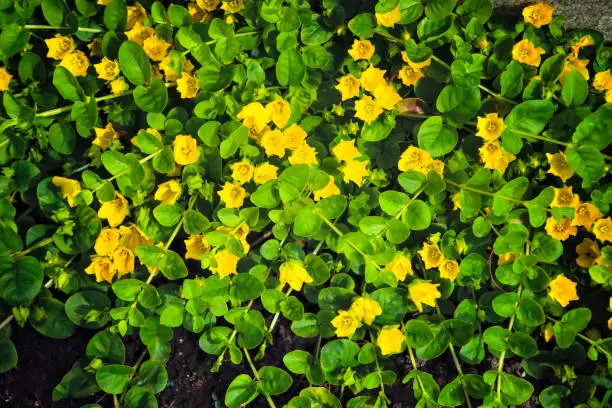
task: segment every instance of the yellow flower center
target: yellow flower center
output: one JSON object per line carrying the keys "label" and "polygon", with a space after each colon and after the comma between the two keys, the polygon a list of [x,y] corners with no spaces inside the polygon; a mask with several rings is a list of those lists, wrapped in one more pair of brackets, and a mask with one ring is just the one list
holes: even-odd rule
{"label": "yellow flower center", "polygon": [[[573,199],[573,194],[567,191],[561,191],[558,197],[559,204],[560,203],[564,205],[570,205]],[[583,211],[585,210],[584,208]]]}
{"label": "yellow flower center", "polygon": [[489,121],[487,125],[487,131],[491,132],[495,132],[497,129],[497,125],[493,121]]}

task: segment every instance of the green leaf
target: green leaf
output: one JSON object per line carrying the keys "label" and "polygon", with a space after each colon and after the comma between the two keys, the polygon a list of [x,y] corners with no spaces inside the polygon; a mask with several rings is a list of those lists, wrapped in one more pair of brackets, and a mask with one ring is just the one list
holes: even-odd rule
{"label": "green leaf", "polygon": [[215,92],[220,90],[229,85],[234,74],[234,67],[231,65],[219,67],[209,64],[202,67],[198,70],[197,75],[201,87],[201,91],[206,92]]}
{"label": "green leaf", "polygon": [[105,365],[96,371],[96,381],[102,390],[110,394],[119,394],[123,392],[128,383],[133,372],[133,368],[131,366],[119,365]]}
{"label": "green leaf", "polygon": [[455,85],[447,85],[440,93],[436,101],[436,106],[439,112],[446,114],[451,121],[461,124],[473,118],[479,111],[481,104],[480,92],[479,88],[461,88]]}
{"label": "green leaf", "polygon": [[72,153],[76,144],[76,138],[75,133],[71,125],[64,121],[55,121],[49,129],[49,142],[53,150],[63,155],[68,155]]}
{"label": "green leaf", "polygon": [[521,92],[523,88],[524,70],[521,64],[516,61],[512,61],[508,66],[504,72],[502,73],[500,82],[501,84],[501,94],[506,97],[512,98],[518,96]]}
{"label": "green leaf", "polygon": [[560,241],[556,240],[545,233],[541,232],[536,232],[533,237],[532,242],[531,254],[539,258],[540,262],[552,263],[558,259],[563,253],[563,246]]}
{"label": "green leaf", "polygon": [[494,350],[499,351],[504,351],[508,349],[508,344],[507,344],[510,333],[508,330],[500,326],[491,326],[484,331],[483,336],[483,340],[488,346]]}
{"label": "green leaf", "polygon": [[[461,59],[456,59],[451,65],[451,73],[454,83],[458,86],[464,88],[473,88],[478,86],[484,73],[484,65],[486,58],[484,55],[478,54],[470,54],[469,58]],[[521,90],[522,88],[522,84],[520,84]]]}
{"label": "green leaf", "polygon": [[43,0],[41,4],[42,11],[46,21],[51,25],[56,26],[60,26],[63,22],[65,13],[67,15],[67,9],[65,4],[63,0]]}
{"label": "green leaf", "polygon": [[349,367],[353,367],[359,364],[357,357],[359,351],[359,347],[355,342],[345,339],[335,340],[325,344],[322,348],[320,357],[321,361],[321,366],[324,372],[333,373]]}
{"label": "green leaf", "polygon": [[465,402],[465,397],[461,380],[461,377],[457,377],[449,383],[442,389],[438,398],[438,403],[443,406],[454,407],[459,406]]}
{"label": "green leaf", "polygon": [[77,325],[90,329],[98,329],[106,325],[109,319],[109,310],[111,306],[111,301],[105,294],[95,291],[83,291],[76,293],[67,299],[65,306],[66,314],[71,321]]}
{"label": "green leaf", "polygon": [[118,334],[107,331],[100,331],[91,338],[88,343],[86,349],[86,354],[89,359],[97,358],[108,364],[123,364],[125,361],[125,347],[121,338]]}
{"label": "green leaf", "polygon": [[542,64],[540,71],[541,80],[548,84],[557,81],[563,71],[565,63],[566,56],[563,54],[556,54],[546,59]]}
{"label": "green leaf", "polygon": [[62,66],[56,66],[53,76],[53,84],[63,98],[74,102],[79,101],[83,101],[85,97],[84,91],[79,83],[72,73]]}
{"label": "green leaf", "polygon": [[512,405],[520,405],[527,401],[533,393],[534,389],[533,385],[527,380],[505,373],[500,373],[501,379],[501,388],[502,396],[506,403]]}
{"label": "green leaf", "polygon": [[290,49],[281,53],[276,64],[276,74],[279,84],[283,86],[299,86],[306,73],[304,63],[301,55],[296,49]]}
{"label": "green leaf", "polygon": [[609,136],[612,132],[612,112],[608,104],[606,104],[601,106],[598,110],[588,116],[577,126],[572,138],[573,141],[581,145],[590,145],[594,147],[598,150],[604,150],[612,141]]}
{"label": "green leaf", "polygon": [[240,302],[243,302],[258,298],[264,290],[264,285],[259,279],[252,275],[243,273],[235,276],[233,280],[234,284],[230,292],[233,297]]}
{"label": "green leaf", "polygon": [[517,310],[517,315],[518,321],[522,323],[527,326],[538,326],[544,324],[545,320],[544,312],[542,308],[538,303],[533,300],[528,298],[523,298]]}
{"label": "green leaf", "polygon": [[144,50],[137,43],[130,41],[124,41],[119,49],[118,58],[121,71],[130,82],[135,85],[143,85],[151,82],[152,72],[151,65],[148,57]]}
{"label": "green leaf", "polygon": [[[510,113],[504,120],[507,127],[501,137],[508,137],[507,133],[512,133],[512,130],[534,134],[539,134],[546,126],[553,115],[555,110],[553,103],[547,100],[530,100],[521,103],[515,106]],[[514,150],[509,153],[517,154],[518,150]],[[514,137],[521,137],[518,134]]]}
{"label": "green leaf", "polygon": [[452,151],[456,145],[458,140],[458,135],[456,129],[449,126],[444,125],[443,120],[441,116],[434,116],[427,119],[421,126],[418,132],[418,144],[420,148],[426,150],[434,157],[442,156]]}
{"label": "green leaf", "polygon": [[117,281],[112,284],[112,289],[115,294],[119,299],[127,301],[134,301],[142,290],[143,286],[142,281],[135,279],[124,279]]}
{"label": "green leaf", "polygon": [[410,197],[404,193],[393,191],[385,191],[379,195],[379,203],[382,210],[385,213],[392,216],[396,216],[410,201]]}
{"label": "green leaf", "polygon": [[587,328],[589,321],[590,323],[592,312],[587,308],[583,307],[581,308],[573,309],[564,314],[560,322],[566,327],[570,328],[575,331],[578,332],[582,331]]}
{"label": "green leaf", "polygon": [[548,387],[541,392],[539,396],[539,400],[543,408],[561,408],[565,405],[562,405],[563,398],[570,396],[570,391],[567,387],[559,385],[554,385]]}
{"label": "green leaf", "polygon": [[288,390],[293,382],[291,376],[285,371],[279,368],[271,366],[265,366],[259,369],[259,376],[262,380],[258,384],[259,387],[264,394],[273,395],[280,395]]}
{"label": "green leaf", "polygon": [[215,355],[220,354],[225,347],[232,332],[232,330],[227,327],[219,326],[215,326],[210,329],[203,332],[199,340],[199,347],[207,353]]}
{"label": "green leaf", "polygon": [[320,216],[314,211],[312,207],[305,207],[298,213],[295,219],[294,226],[294,233],[297,235],[307,237],[311,237],[315,235],[319,232],[321,228],[323,223]]}
{"label": "green leaf", "polygon": [[179,5],[174,4],[170,4],[168,8],[168,17],[171,24],[176,27],[190,26],[192,23],[192,18],[187,8]]}
{"label": "green leaf", "polygon": [[0,34],[0,49],[5,57],[11,57],[25,48],[29,40],[30,36],[29,30],[24,29],[16,23],[11,23],[2,27],[2,31]]}
{"label": "green leaf", "polygon": [[137,86],[134,91],[134,100],[137,106],[146,112],[159,113],[163,112],[168,102],[168,91],[162,79],[156,77],[151,80],[150,86],[147,87],[142,85]]}
{"label": "green leaf", "polygon": [[517,201],[520,201],[525,193],[529,185],[529,180],[525,177],[519,177],[512,180],[507,183],[495,194],[492,207],[494,215],[504,215],[510,212]]}
{"label": "green leaf", "polygon": [[424,347],[428,344],[434,339],[434,335],[430,328],[428,324],[423,321],[414,319],[408,321],[405,326],[404,332],[406,337],[406,343],[409,347],[416,348]]}
{"label": "green leaf", "polygon": [[391,133],[395,127],[396,122],[394,115],[386,115],[382,117],[382,120],[379,119],[375,120],[371,123],[364,123],[362,127],[361,134],[363,140],[370,142],[374,142],[386,139]]}
{"label": "green leaf", "polygon": [[367,39],[372,37],[377,23],[374,15],[370,13],[361,13],[351,19],[348,23],[348,28],[353,34],[361,39]]}
{"label": "green leaf", "polygon": [[117,31],[124,31],[126,26],[128,17],[128,13],[127,6],[125,0],[111,0],[104,8],[104,24],[108,30]]}
{"label": "green leaf", "polygon": [[245,374],[240,374],[234,378],[227,389],[224,401],[228,408],[237,408],[245,405],[252,400],[258,395],[258,390],[257,383],[253,381],[249,375]]}
{"label": "green leaf", "polygon": [[431,211],[428,205],[424,202],[420,200],[413,200],[403,213],[402,217],[402,221],[412,230],[424,230],[428,228],[431,223],[432,216]]}
{"label": "green leaf", "polygon": [[153,213],[154,217],[160,224],[164,226],[169,227],[176,225],[181,219],[183,211],[181,207],[175,204],[161,204],[154,208]]}
{"label": "green leaf", "polygon": [[167,250],[160,266],[160,270],[165,277],[171,280],[175,280],[179,279],[184,278],[188,275],[188,271],[182,258],[175,251]]}
{"label": "green leaf", "polygon": [[459,273],[456,279],[456,283],[462,286],[466,286],[479,288],[480,283],[488,268],[488,261],[479,254],[472,253],[462,260],[460,264]]}
{"label": "green leaf", "polygon": [[0,297],[9,304],[14,306],[25,305],[32,301],[40,291],[43,279],[43,270],[38,260],[34,257],[27,256],[17,259],[13,264],[4,260],[0,266]]}
{"label": "green leaf", "polygon": [[128,391],[125,396],[124,403],[124,408],[157,408],[158,406],[156,398],[154,394],[150,391],[144,388],[140,387],[131,387]]}
{"label": "green leaf", "polygon": [[426,176],[420,172],[413,170],[409,170],[411,171],[401,173],[398,177],[398,182],[403,189],[410,194],[414,194],[421,189],[425,181]]}
{"label": "green leaf", "polygon": [[406,53],[410,60],[414,62],[422,62],[430,58],[433,54],[433,50],[426,45],[422,44],[417,44],[414,39],[410,39],[404,43],[405,47]]}
{"label": "green leaf", "polygon": [[515,332],[510,335],[508,342],[508,345],[511,351],[517,355],[524,358],[530,358],[536,356],[538,353],[538,348],[537,344],[533,338],[526,333],[519,332]]}
{"label": "green leaf", "polygon": [[65,304],[51,297],[39,298],[37,307],[29,314],[29,322],[35,330],[47,337],[59,339],[69,338],[74,334],[75,328],[74,324],[69,320],[65,312]]}
{"label": "green leaf", "polygon": [[573,69],[567,77],[562,89],[562,99],[567,106],[578,106],[584,103],[588,96],[589,90],[589,86],[587,81],[577,69]]}
{"label": "green leaf", "polygon": [[133,386],[143,387],[155,394],[164,390],[168,381],[168,374],[164,364],[160,361],[149,360],[142,363],[138,373],[134,380]]}
{"label": "green leaf", "polygon": [[504,293],[499,295],[493,299],[492,305],[494,312],[503,317],[508,317],[512,316],[515,312],[516,307],[519,301],[519,295],[513,291],[508,293]]}
{"label": "green leaf", "polygon": [[17,351],[12,341],[8,337],[0,336],[0,374],[8,371],[16,366],[18,361],[18,356]]}
{"label": "green leaf", "polygon": [[603,176],[605,163],[603,155],[596,147],[589,145],[584,145],[577,147],[568,147],[565,153],[567,161],[571,168],[586,181],[591,182],[599,180]]}
{"label": "green leaf", "polygon": [[460,15],[464,15],[470,18],[475,18],[482,24],[486,23],[492,15],[493,9],[493,4],[492,0],[466,0],[460,4],[457,8],[457,13]]}
{"label": "green leaf", "polygon": [[428,18],[435,19],[440,19],[445,17],[451,14],[456,4],[456,0],[428,0],[425,7],[425,13]]}
{"label": "green leaf", "polygon": [[302,350],[293,350],[284,355],[283,362],[290,371],[295,374],[304,374],[308,371],[313,360],[312,354]]}

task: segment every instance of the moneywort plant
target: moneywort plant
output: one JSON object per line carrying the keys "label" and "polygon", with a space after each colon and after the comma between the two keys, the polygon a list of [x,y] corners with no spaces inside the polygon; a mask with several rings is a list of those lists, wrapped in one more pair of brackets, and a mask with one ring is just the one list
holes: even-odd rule
{"label": "moneywort plant", "polygon": [[[194,335],[215,373],[230,365],[244,365],[251,374],[239,374],[220,393],[224,406],[385,407],[394,405],[390,388],[414,396],[416,407],[461,406],[504,407],[529,403],[546,407],[603,407],[611,404],[612,341],[609,336],[612,236],[610,171],[612,132],[612,50],[596,30],[567,31],[551,6],[542,3],[526,6],[521,15],[494,13],[491,0],[205,0],[168,2],[109,0],[1,0],[0,87],[2,94],[0,129],[0,311],[0,371],[8,371],[19,362],[10,331],[27,324],[46,337],[69,338],[79,326],[92,332],[86,351],[53,390],[53,400],[109,394],[104,401],[123,408],[157,407],[156,396],[171,381],[165,368],[175,327],[182,327]],[[289,351],[275,366],[260,363],[277,341],[280,324],[313,347]],[[137,337],[147,348],[135,362],[126,360],[124,338]],[[426,362],[443,365],[449,378],[435,378]]]}

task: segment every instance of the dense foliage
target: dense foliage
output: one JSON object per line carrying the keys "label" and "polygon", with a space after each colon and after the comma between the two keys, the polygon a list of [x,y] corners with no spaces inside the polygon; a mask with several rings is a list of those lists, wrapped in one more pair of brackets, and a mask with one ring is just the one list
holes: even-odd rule
{"label": "dense foliage", "polygon": [[[612,340],[608,337],[612,278],[610,152],[612,137],[612,49],[592,30],[567,32],[551,6],[539,4],[524,8],[522,16],[493,13],[492,0],[249,0],[180,2],[99,0],[0,0],[0,89],[3,103],[0,112],[0,310],[6,318],[0,325],[0,371],[8,371],[19,362],[10,331],[27,324],[47,337],[69,338],[78,326],[93,330],[86,350],[53,391],[53,399],[82,398],[101,391],[112,395],[115,407],[150,408],[169,380],[165,367],[175,327],[191,331],[217,371],[230,364],[248,364],[253,374],[239,374],[224,392],[224,405],[235,408],[256,401],[273,406],[281,394],[289,407],[391,407],[385,388],[401,382],[412,388],[419,407],[458,406],[507,407],[535,398],[544,408],[611,406]],[[313,339],[313,349],[291,351],[274,367],[258,363],[277,338],[275,328],[282,323],[296,336]],[[440,384],[419,362],[449,357],[450,382]],[[123,337],[137,335],[147,350],[136,362],[126,362]]]}

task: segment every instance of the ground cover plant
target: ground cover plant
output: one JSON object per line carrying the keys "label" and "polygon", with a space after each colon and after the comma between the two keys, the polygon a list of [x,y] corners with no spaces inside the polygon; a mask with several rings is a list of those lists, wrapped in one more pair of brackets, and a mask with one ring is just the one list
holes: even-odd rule
{"label": "ground cover plant", "polygon": [[[532,4],[517,14],[493,13],[492,0],[321,0],[202,0],[175,3],[115,0],[1,0],[0,5],[0,89],[2,96],[0,131],[0,311],[0,371],[7,372],[20,363],[11,335],[26,324],[45,336],[66,340],[79,327],[91,330],[85,356],[54,355],[75,363],[53,390],[54,401],[101,395],[100,405],[129,408],[158,407],[156,397],[172,380],[165,369],[175,329],[181,327],[197,338],[215,373],[237,364],[251,371],[237,376],[219,394],[218,406],[391,407],[390,386],[414,395],[417,407],[460,406],[506,407],[528,403],[546,407],[605,407],[611,404],[612,341],[609,337],[612,279],[610,149],[612,138],[612,50],[595,30],[566,31],[551,5]],[[312,348],[290,350],[275,364],[260,363],[277,340],[280,321]],[[138,338],[147,348],[135,361],[126,361],[125,338]],[[446,379],[437,378],[425,368],[425,362],[451,361]]]}

